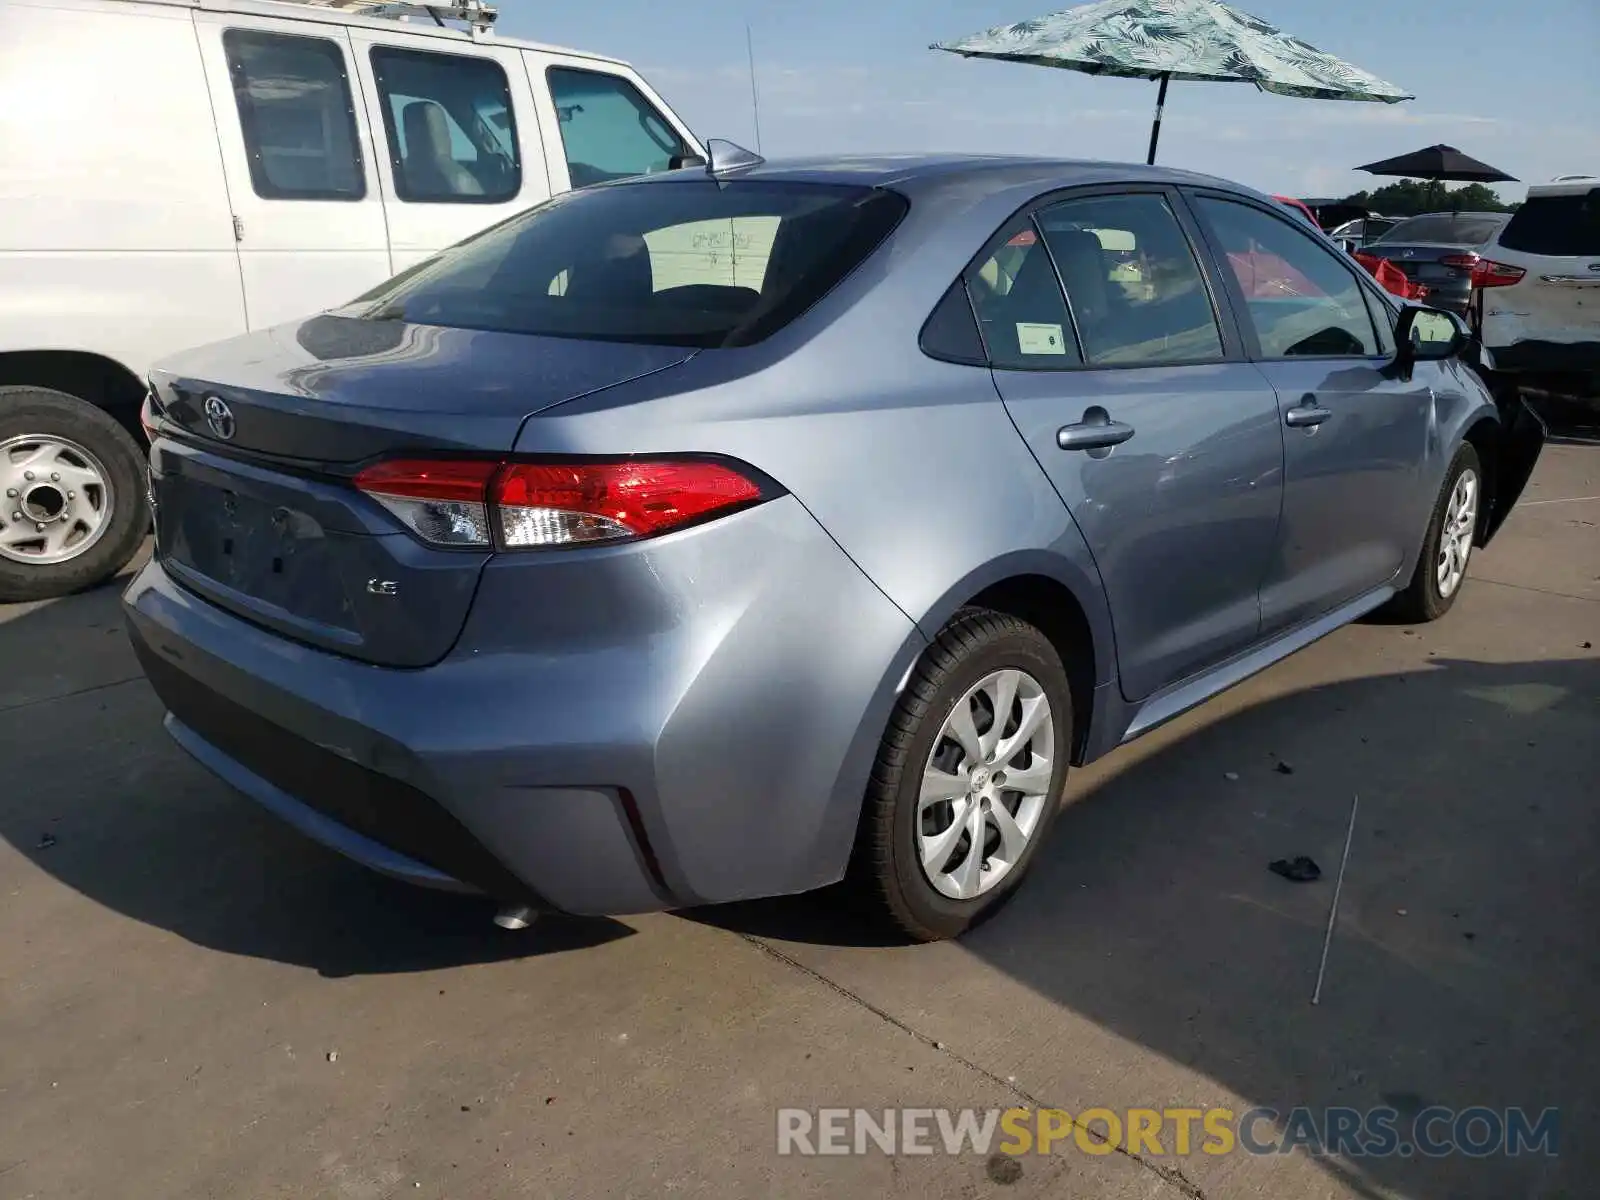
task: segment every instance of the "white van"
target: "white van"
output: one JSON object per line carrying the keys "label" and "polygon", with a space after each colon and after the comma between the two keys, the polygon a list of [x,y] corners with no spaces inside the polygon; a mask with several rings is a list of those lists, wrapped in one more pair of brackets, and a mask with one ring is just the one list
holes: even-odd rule
{"label": "white van", "polygon": [[493,10],[474,0],[412,10],[427,23],[359,14],[381,6],[350,0],[0,0],[0,492],[0,602],[44,598],[111,577],[132,556],[148,527],[137,419],[149,364],[166,354],[341,304],[469,234],[568,188],[703,160],[703,149],[682,121],[628,65],[612,58],[492,37]]}

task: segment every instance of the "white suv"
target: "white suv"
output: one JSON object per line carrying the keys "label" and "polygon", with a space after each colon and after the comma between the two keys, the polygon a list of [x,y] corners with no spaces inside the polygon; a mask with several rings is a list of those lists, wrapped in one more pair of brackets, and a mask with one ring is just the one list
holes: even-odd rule
{"label": "white suv", "polygon": [[1567,176],[1550,183],[1530,186],[1526,200],[1504,227],[1479,250],[1481,256],[1472,273],[1473,298],[1471,314],[1485,350],[1485,363],[1499,379],[1518,387],[1600,412],[1600,176]]}

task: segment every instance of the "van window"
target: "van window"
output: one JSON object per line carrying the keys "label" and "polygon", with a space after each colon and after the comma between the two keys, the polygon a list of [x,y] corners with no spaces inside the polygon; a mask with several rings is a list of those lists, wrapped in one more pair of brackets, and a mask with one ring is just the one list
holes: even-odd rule
{"label": "van window", "polygon": [[615,75],[565,68],[550,68],[546,74],[557,114],[572,187],[577,187],[669,169],[671,158],[688,153],[682,139],[662,115],[628,80]]}
{"label": "van window", "polygon": [[370,55],[379,90],[396,193],[402,201],[438,203],[500,203],[514,198],[521,189],[521,174],[512,104],[505,74],[497,63],[476,57],[375,46]]}
{"label": "van window", "polygon": [[367,192],[351,93],[342,52],[333,41],[231,28],[222,34],[255,193],[262,198],[298,200],[361,200]]}

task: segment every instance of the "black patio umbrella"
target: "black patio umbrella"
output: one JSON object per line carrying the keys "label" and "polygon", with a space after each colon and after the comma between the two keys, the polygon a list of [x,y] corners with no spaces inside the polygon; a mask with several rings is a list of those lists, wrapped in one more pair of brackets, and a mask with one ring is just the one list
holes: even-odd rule
{"label": "black patio umbrella", "polygon": [[1448,145],[1438,144],[1406,154],[1357,167],[1361,171],[1380,176],[1401,177],[1427,180],[1490,183],[1503,181],[1516,182],[1515,177],[1471,157]]}

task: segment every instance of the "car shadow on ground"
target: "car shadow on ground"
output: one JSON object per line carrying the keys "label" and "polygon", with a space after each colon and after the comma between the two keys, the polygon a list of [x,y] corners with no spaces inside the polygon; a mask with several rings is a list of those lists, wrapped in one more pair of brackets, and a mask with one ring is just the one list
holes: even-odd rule
{"label": "car shadow on ground", "polygon": [[[1117,771],[1115,758],[1085,772],[1031,877],[1010,906],[961,940],[963,952],[1055,1003],[1257,1104],[1278,1109],[1393,1106],[1404,1123],[1426,1106],[1559,1109],[1560,1157],[1376,1157],[1325,1166],[1361,1195],[1377,1184],[1417,1200],[1590,1195],[1600,1159],[1585,1131],[1600,1114],[1600,940],[1595,934],[1600,875],[1600,657],[1496,664],[1433,658],[1425,670],[1339,682],[1272,699],[1191,731]],[[790,946],[832,976],[861,967],[858,947],[878,944],[844,897],[792,897],[695,912],[692,918]],[[948,957],[924,970],[921,950],[891,957],[870,980],[933,1011],[983,1011],[1004,998],[965,987]],[[1354,795],[1361,797],[1321,1003],[1309,1004]],[[1322,866],[1320,882],[1295,884],[1269,872],[1269,861],[1305,854]],[[1046,1096],[1077,1086],[1065,1077]]]}
{"label": "car shadow on ground", "polygon": [[32,609],[0,622],[0,765],[0,836],[41,869],[100,905],[217,950],[309,967],[329,977],[429,970],[579,949],[632,935],[620,922],[548,916],[522,934],[496,929],[489,901],[428,891],[383,878],[305,839],[191,762],[161,729],[162,708],[140,673],[122,626],[117,585]]}

